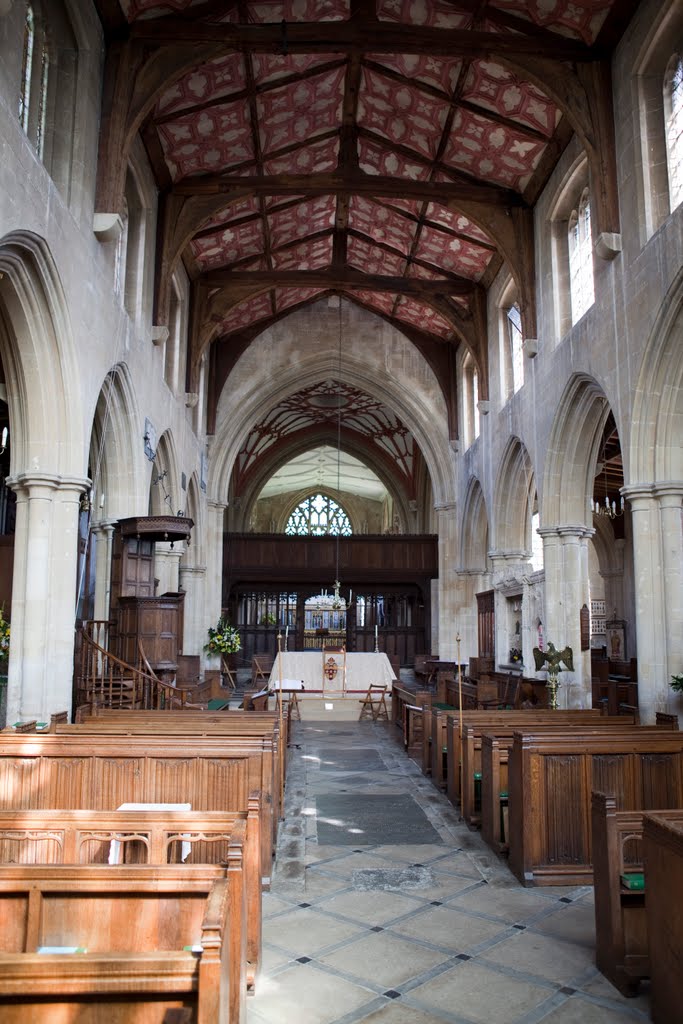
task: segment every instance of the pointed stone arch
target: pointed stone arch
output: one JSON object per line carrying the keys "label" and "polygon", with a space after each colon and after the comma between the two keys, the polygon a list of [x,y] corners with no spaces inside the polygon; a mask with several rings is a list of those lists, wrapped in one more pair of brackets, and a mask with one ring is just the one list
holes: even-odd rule
{"label": "pointed stone arch", "polygon": [[139,421],[138,407],[129,369],[125,364],[118,364],[110,369],[103,382],[94,413],[90,445],[89,463],[94,494],[94,519],[116,519],[126,516],[136,507],[139,495],[144,492],[141,459],[134,456],[143,449],[136,433],[136,425]]}
{"label": "pointed stone arch", "polygon": [[521,558],[528,558],[531,551],[531,518],[536,495],[536,480],[530,456],[526,447],[519,437],[511,436],[501,458],[495,489],[494,506],[493,546],[498,553],[513,554]]}
{"label": "pointed stone arch", "polygon": [[[49,472],[64,477],[83,476],[86,446],[83,421],[73,414],[83,408],[77,359],[64,290],[48,245],[41,237],[29,232],[13,232],[0,239],[0,346],[6,375],[12,446],[12,477],[28,472]],[[58,436],[61,444],[54,444]]]}
{"label": "pointed stone arch", "polygon": [[[550,435],[544,472],[541,520],[543,526],[572,525],[592,529],[592,515],[590,505],[593,492],[593,480],[602,433],[610,411],[610,406],[602,386],[593,378],[583,374],[575,374],[569,381],[560,400]],[[620,429],[618,434],[622,439],[622,454],[627,450]],[[627,465],[624,458],[624,474],[626,479]]]}
{"label": "pointed stone arch", "polygon": [[181,508],[182,503],[176,446],[171,431],[167,430],[159,438],[155,452],[150,479],[149,502],[149,515],[176,515]]}
{"label": "pointed stone arch", "polygon": [[471,477],[468,483],[466,495],[463,504],[459,559],[459,569],[470,572],[483,573],[487,571],[489,540],[489,519],[484,495],[480,482],[477,478]]}
{"label": "pointed stone arch", "polygon": [[191,533],[190,543],[186,545],[181,561],[181,565],[196,565],[205,564],[204,547],[205,543],[204,504],[200,499],[200,487],[196,471],[190,478],[188,485],[184,511],[184,515],[192,519],[194,523]]}

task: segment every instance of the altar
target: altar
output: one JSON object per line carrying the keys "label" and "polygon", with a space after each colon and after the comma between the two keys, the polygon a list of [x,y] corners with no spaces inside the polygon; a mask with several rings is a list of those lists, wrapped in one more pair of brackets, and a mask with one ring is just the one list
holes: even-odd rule
{"label": "altar", "polygon": [[387,685],[389,693],[395,678],[387,655],[383,653],[363,652],[347,652],[329,648],[323,651],[309,651],[283,652],[275,657],[268,684],[269,689],[278,690],[282,679],[282,690],[337,694],[345,692],[365,693],[369,685]]}

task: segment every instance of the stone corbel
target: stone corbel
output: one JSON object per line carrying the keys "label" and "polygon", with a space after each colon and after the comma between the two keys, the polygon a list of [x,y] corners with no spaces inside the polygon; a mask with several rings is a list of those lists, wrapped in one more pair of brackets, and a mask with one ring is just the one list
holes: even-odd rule
{"label": "stone corbel", "polygon": [[185,404],[187,408],[193,408],[197,406],[199,398],[198,392],[185,392]]}
{"label": "stone corbel", "polygon": [[602,260],[611,261],[622,251],[622,238],[621,233],[615,232],[601,232],[598,236],[595,246],[595,252]]}
{"label": "stone corbel", "polygon": [[538,353],[539,347],[538,338],[525,338],[522,346],[524,354],[529,358],[535,358]]}
{"label": "stone corbel", "polygon": [[156,325],[152,327],[152,341],[155,346],[160,346],[166,343],[169,337],[169,328],[165,326]]}
{"label": "stone corbel", "polygon": [[477,405],[477,407],[481,415],[485,416],[489,414],[491,406],[491,402],[488,400],[480,400]]}
{"label": "stone corbel", "polygon": [[95,213],[93,220],[93,231],[99,242],[104,243],[117,241],[121,234],[123,227],[123,222],[121,216],[117,213]]}

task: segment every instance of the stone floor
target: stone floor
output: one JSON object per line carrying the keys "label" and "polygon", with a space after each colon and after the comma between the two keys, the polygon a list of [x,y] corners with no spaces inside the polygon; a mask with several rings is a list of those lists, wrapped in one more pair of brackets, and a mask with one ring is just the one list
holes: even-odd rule
{"label": "stone floor", "polygon": [[457,812],[405,754],[388,724],[326,721],[295,723],[291,744],[285,802],[272,889],[264,898],[264,967],[255,996],[248,1001],[248,1024],[518,1024],[586,1024],[649,1020],[647,994],[625,1000],[603,977],[594,966],[594,918],[591,888],[523,888],[475,834],[459,822]]}

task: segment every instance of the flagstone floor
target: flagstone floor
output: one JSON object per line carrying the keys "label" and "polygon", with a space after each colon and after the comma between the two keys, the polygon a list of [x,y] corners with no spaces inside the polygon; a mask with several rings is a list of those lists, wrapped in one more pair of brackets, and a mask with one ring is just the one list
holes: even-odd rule
{"label": "flagstone floor", "polygon": [[606,1024],[649,1020],[649,1000],[645,992],[634,999],[623,998],[594,965],[594,917],[592,888],[523,888],[480,838],[459,821],[457,812],[407,756],[386,723],[325,721],[295,723],[290,745],[284,820],[281,824],[272,890],[264,896],[264,967],[255,996],[248,1000],[248,1024],[529,1024]]}

